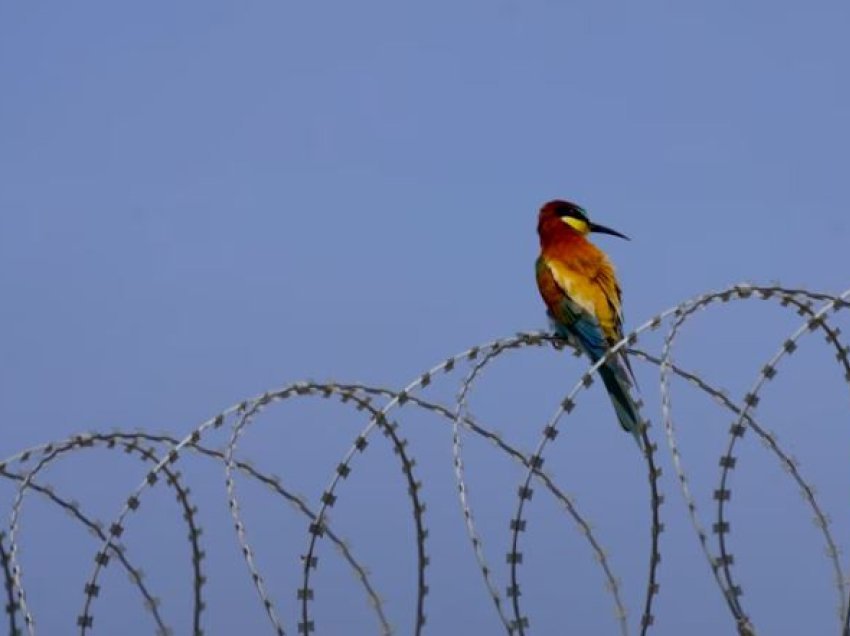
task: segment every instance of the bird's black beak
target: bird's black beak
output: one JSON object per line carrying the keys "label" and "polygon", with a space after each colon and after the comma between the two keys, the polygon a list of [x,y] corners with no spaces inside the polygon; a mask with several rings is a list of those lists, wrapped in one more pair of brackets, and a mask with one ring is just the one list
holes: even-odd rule
{"label": "bird's black beak", "polygon": [[613,235],[622,238],[626,240],[630,240],[629,237],[617,231],[602,225],[591,223],[589,225],[591,232],[602,233]]}

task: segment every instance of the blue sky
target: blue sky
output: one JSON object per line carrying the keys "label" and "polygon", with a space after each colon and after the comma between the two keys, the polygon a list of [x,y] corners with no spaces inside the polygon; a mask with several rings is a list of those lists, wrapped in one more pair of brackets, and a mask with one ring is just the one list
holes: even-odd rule
{"label": "blue sky", "polygon": [[[632,242],[599,239],[619,268],[629,328],[687,297],[746,279],[838,292],[850,286],[846,269],[850,85],[847,80],[849,10],[845,2],[579,2],[499,0],[427,3],[367,2],[4,3],[0,8],[0,394],[5,413],[0,455],[83,430],[145,429],[183,434],[230,404],[301,378],[357,380],[399,387],[436,362],[473,344],[547,325],[533,281],[536,209],[550,197],[576,199],[598,221],[631,235]],[[752,438],[738,506],[744,587],[758,628],[771,635],[836,630],[829,570],[795,490]],[[643,468],[595,386],[566,438],[552,449],[553,470],[593,517],[626,587],[631,620],[638,615],[648,532]],[[437,420],[412,414],[401,420],[413,439],[432,517],[431,634],[499,633],[453,501],[449,428]],[[800,457],[826,500],[841,503],[848,471],[840,451],[848,390],[821,337],[813,337],[760,409]],[[615,633],[608,595],[579,534],[541,496],[528,602],[534,633]],[[360,482],[351,482],[351,508],[335,515],[374,571],[401,634],[412,624],[411,521],[390,512],[407,501],[390,451],[375,449]],[[315,500],[365,418],[330,405],[296,404],[269,412],[245,437],[244,452]],[[799,317],[752,303],[700,316],[686,329],[678,356],[740,398]],[[96,543],[76,528],[57,541],[53,527],[72,528],[72,522],[34,497],[25,504],[21,558],[41,633],[69,633]],[[583,367],[575,358],[534,350],[495,365],[472,398],[475,414],[526,450]],[[231,536],[220,469],[187,460],[211,553],[207,633],[263,633],[267,626]],[[668,524],[656,634],[717,634],[732,629],[687,524],[671,471],[667,473]],[[125,538],[165,597],[176,633],[188,630],[189,569],[183,530],[168,493],[153,492],[150,507]],[[292,633],[303,521],[246,483],[244,504],[272,592]],[[56,465],[47,480],[108,520],[145,472],[138,462],[93,451]],[[471,493],[480,495],[487,548],[504,588],[504,549],[519,469],[470,441]],[[729,417],[681,386],[675,400],[707,513]],[[354,582],[325,548],[332,574],[318,583],[317,633],[373,633],[374,623]],[[150,633],[150,625],[125,579],[112,573],[96,611],[96,633]],[[641,366],[639,374],[651,417],[658,422],[657,371]],[[452,400],[450,381],[434,397]]]}

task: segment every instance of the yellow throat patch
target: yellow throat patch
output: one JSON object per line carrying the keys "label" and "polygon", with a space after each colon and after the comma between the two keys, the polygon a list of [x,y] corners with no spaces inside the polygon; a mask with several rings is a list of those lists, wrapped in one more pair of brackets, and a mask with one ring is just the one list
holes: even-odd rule
{"label": "yellow throat patch", "polygon": [[568,225],[581,234],[584,235],[588,234],[590,229],[589,223],[581,219],[572,217],[562,217],[562,221]]}

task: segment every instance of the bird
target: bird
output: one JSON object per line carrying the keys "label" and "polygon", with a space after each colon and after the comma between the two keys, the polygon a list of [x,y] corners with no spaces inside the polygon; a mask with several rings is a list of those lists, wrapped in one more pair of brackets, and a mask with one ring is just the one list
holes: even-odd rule
{"label": "bird", "polygon": [[[606,254],[587,239],[589,233],[602,233],[630,240],[627,236],[613,229],[591,222],[584,208],[565,200],[551,200],[541,207],[538,218],[538,233],[540,241],[540,253],[535,266],[537,285],[557,334],[572,343],[594,363],[600,360],[612,346],[622,339],[622,293],[612,264]],[[638,408],[631,394],[631,389],[636,383],[626,352],[622,349],[600,366],[598,371],[612,403],[621,427],[632,434],[642,451],[641,426]]]}

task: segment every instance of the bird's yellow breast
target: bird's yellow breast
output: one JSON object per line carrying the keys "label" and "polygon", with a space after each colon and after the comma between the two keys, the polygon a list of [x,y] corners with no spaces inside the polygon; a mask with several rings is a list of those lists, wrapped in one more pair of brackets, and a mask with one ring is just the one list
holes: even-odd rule
{"label": "bird's yellow breast", "polygon": [[620,313],[620,295],[613,267],[605,255],[596,248],[576,251],[564,256],[545,254],[544,259],[555,281],[565,294],[583,309],[596,318],[609,342],[619,340],[621,320]]}

